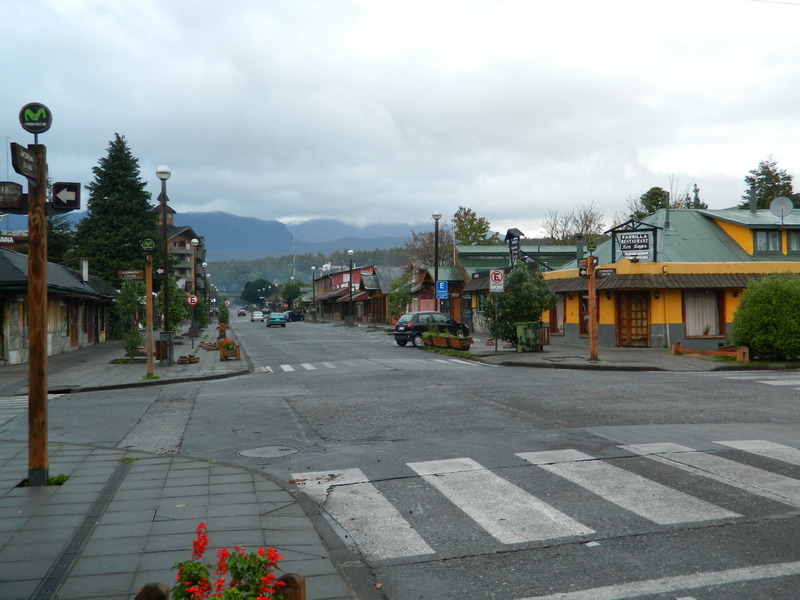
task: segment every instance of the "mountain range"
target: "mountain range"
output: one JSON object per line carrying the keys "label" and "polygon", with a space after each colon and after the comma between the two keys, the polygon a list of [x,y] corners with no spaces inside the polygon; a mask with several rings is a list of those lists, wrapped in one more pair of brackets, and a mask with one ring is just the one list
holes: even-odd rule
{"label": "mountain range", "polygon": [[[209,262],[233,260],[249,260],[272,256],[313,253],[327,254],[333,251],[350,249],[357,250],[391,249],[403,246],[409,240],[412,231],[429,231],[433,227],[429,224],[416,225],[406,224],[376,224],[360,227],[335,219],[312,219],[285,224],[279,221],[237,216],[226,211],[177,213],[174,218],[175,226],[190,226],[197,235],[204,237]],[[3,230],[27,230],[27,217],[23,215],[7,215],[0,225]],[[71,222],[76,223],[86,216],[86,212],[73,212],[66,215]]]}

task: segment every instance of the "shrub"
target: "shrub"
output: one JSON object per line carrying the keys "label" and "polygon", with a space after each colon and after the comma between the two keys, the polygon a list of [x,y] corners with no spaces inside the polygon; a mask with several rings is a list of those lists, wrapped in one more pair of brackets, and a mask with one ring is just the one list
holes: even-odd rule
{"label": "shrub", "polygon": [[751,281],[746,289],[733,318],[732,343],[737,346],[745,346],[749,348],[751,357],[769,360],[790,360],[800,357],[800,276],[789,273],[780,273]]}
{"label": "shrub", "polygon": [[138,349],[143,343],[142,337],[136,326],[132,326],[125,335],[123,345],[127,357],[132,360],[138,355]]}

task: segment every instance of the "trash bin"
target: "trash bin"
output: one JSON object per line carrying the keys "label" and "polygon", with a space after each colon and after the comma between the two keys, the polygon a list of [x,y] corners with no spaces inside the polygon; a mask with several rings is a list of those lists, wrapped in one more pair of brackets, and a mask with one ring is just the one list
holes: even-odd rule
{"label": "trash bin", "polygon": [[159,341],[161,340],[155,342],[155,360],[166,360],[169,356],[169,341]]}
{"label": "trash bin", "polygon": [[517,336],[517,352],[530,352],[541,351],[542,348],[539,339],[539,332],[540,322],[521,322],[515,324]]}

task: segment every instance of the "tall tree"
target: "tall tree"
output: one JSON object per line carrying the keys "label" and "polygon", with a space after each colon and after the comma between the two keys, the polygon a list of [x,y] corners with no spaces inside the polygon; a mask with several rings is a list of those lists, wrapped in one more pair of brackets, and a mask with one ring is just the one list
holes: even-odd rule
{"label": "tall tree", "polygon": [[[405,243],[404,247],[411,262],[419,266],[433,266],[435,262],[436,248],[435,232],[412,232],[410,240]],[[445,225],[440,225],[439,229],[438,250],[439,266],[448,265],[453,265],[453,261],[454,241],[452,229]]]}
{"label": "tall tree", "polygon": [[499,235],[496,231],[489,236],[490,226],[489,221],[483,217],[478,217],[474,210],[460,206],[453,217],[453,233],[455,244],[460,245],[492,245],[499,244],[501,240]]}
{"label": "tall tree", "polygon": [[602,233],[604,229],[603,214],[596,206],[596,202],[592,201],[589,205],[582,205],[576,208],[561,212],[557,209],[548,209],[542,225],[547,237],[552,241],[553,245],[570,245],[575,244],[577,235],[581,235],[584,241],[600,242],[607,238]]}
{"label": "tall tree", "polygon": [[65,215],[57,215],[47,218],[47,260],[51,262],[59,264],[64,263],[69,252],[74,244],[75,232],[72,224]]}
{"label": "tall tree", "polygon": [[742,200],[738,207],[742,209],[749,209],[751,196],[756,198],[756,209],[768,208],[772,200],[780,196],[788,197],[796,207],[799,199],[793,190],[793,176],[783,169],[778,169],[776,161],[769,156],[766,160],[761,161],[756,169],[750,171],[744,180],[747,185],[747,190],[742,196]]}
{"label": "tall tree", "polygon": [[[115,133],[115,139],[109,143],[107,155],[99,160],[98,165],[93,168],[94,180],[85,187],[89,193],[87,215],[78,224],[72,256],[88,259],[91,272],[115,287],[121,284],[116,272],[121,270],[142,268],[144,264],[144,254],[141,246],[143,239],[159,240],[156,212],[150,202],[150,194],[145,189],[145,182],[141,179],[138,159],[133,156],[124,137]],[[159,257],[153,256],[157,263]]]}

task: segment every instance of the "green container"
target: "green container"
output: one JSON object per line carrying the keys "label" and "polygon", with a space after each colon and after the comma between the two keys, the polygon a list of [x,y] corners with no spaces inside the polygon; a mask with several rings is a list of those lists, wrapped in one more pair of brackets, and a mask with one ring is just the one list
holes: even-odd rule
{"label": "green container", "polygon": [[539,341],[539,334],[540,322],[520,322],[515,324],[517,336],[517,352],[530,352],[541,351],[541,347]]}

